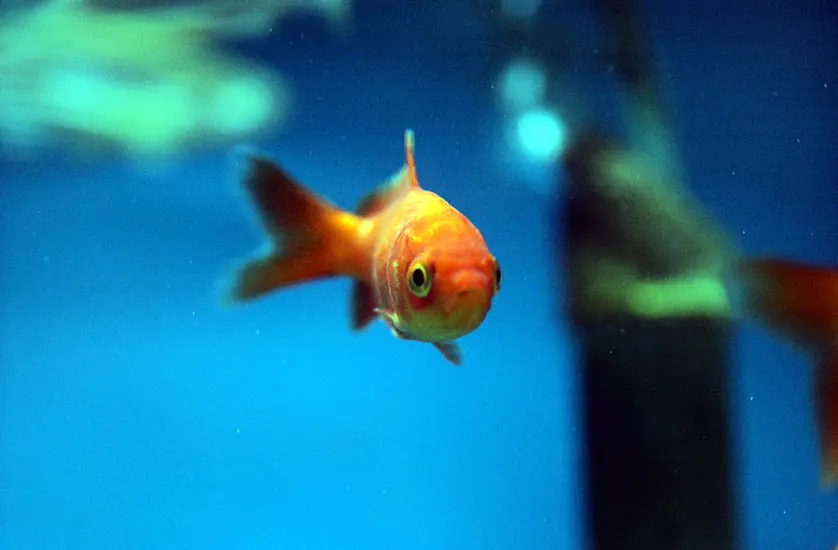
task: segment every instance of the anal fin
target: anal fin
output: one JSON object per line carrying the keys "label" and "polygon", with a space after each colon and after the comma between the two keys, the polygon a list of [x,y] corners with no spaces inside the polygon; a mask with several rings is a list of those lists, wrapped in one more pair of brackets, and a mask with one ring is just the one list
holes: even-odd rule
{"label": "anal fin", "polygon": [[352,293],[352,329],[359,330],[364,328],[377,316],[374,295],[374,291],[371,285],[365,281],[356,280],[353,286]]}

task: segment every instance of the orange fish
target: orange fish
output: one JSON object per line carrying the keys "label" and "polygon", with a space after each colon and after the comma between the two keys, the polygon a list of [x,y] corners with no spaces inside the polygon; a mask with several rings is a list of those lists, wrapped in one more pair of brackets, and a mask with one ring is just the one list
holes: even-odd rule
{"label": "orange fish", "polygon": [[747,311],[769,325],[779,330],[790,339],[814,353],[817,365],[815,399],[819,435],[821,442],[824,487],[833,488],[838,478],[838,271],[776,259],[760,259],[742,262],[741,272],[744,277],[744,298]]}
{"label": "orange fish", "polygon": [[380,316],[397,338],[431,343],[453,364],[461,364],[461,352],[454,340],[476,330],[484,320],[501,285],[501,268],[478,229],[462,214],[437,195],[420,187],[414,162],[414,138],[411,130],[405,133],[406,164],[386,183],[363,199],[354,214],[341,210],[303,187],[277,165],[256,155],[249,155],[244,183],[270,239],[271,249],[267,256],[251,260],[236,273],[231,294],[233,301],[248,300],[288,286],[329,277],[348,276],[355,280],[352,292],[352,325],[357,331]]}

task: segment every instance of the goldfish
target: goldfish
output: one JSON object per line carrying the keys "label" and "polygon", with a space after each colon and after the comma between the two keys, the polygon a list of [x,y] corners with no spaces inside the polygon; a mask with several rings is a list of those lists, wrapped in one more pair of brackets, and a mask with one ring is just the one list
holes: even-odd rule
{"label": "goldfish", "polygon": [[741,277],[745,314],[761,321],[811,353],[814,357],[816,368],[814,401],[821,449],[822,483],[826,489],[834,488],[838,479],[838,270],[775,258],[759,258],[739,261],[738,270]]}
{"label": "goldfish", "polygon": [[502,283],[501,265],[489,249],[481,233],[469,219],[436,194],[420,187],[414,157],[414,133],[406,129],[404,136],[405,163],[390,179],[363,198],[354,213],[344,210],[299,184],[279,165],[255,152],[246,154],[243,184],[268,237],[269,250],[267,254],[249,260],[234,273],[228,297],[233,303],[248,301],[291,286],[332,277],[346,276],[354,280],[351,295],[351,327],[358,331],[380,317],[398,339],[430,343],[452,364],[461,365],[462,353],[455,340],[471,333],[482,324]]}

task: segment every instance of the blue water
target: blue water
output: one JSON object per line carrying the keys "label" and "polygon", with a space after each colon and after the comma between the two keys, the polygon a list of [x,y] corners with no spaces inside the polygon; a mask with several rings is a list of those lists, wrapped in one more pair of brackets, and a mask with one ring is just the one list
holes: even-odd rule
{"label": "blue water", "polygon": [[[116,160],[84,166],[62,157],[32,163],[5,161],[2,170],[2,304],[6,316],[0,349],[0,549],[95,548],[518,549],[581,548],[584,536],[578,384],[571,330],[557,317],[563,273],[553,266],[552,205],[499,169],[501,121],[485,78],[485,34],[475,29],[469,41],[458,40],[447,26],[433,37],[423,32],[432,16],[405,8],[367,17],[362,3],[355,37],[339,40],[306,20],[282,28],[288,50],[270,56],[300,90],[288,128],[257,143],[306,183],[347,208],[402,164],[402,131],[416,130],[418,174],[424,186],[445,196],[479,226],[504,268],[504,287],[483,327],[463,341],[464,367],[452,369],[431,346],[396,341],[380,323],[359,334],[348,331],[349,282],[340,280],[301,287],[240,308],[220,309],[212,294],[217,278],[259,246],[263,239],[231,176],[229,149],[200,153],[159,171]],[[665,63],[666,80],[695,193],[747,253],[771,253],[838,265],[837,26],[822,10],[729,12],[721,17],[717,6],[687,14],[657,10],[649,22]],[[738,525],[747,549],[826,548],[838,542],[838,495],[818,492],[818,461],[810,398],[811,374],[804,357],[757,326],[744,325],[737,343],[731,397],[736,419]],[[267,42],[251,47],[266,54]]]}

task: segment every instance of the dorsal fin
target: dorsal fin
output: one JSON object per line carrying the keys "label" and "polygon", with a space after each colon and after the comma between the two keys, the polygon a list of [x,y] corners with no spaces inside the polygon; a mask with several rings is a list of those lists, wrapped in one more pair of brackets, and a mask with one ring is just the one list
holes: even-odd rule
{"label": "dorsal fin", "polygon": [[375,214],[400,198],[409,190],[407,168],[403,167],[400,171],[393,175],[389,180],[373,190],[361,199],[356,209],[356,214],[360,216],[370,216]]}
{"label": "dorsal fin", "polygon": [[419,186],[414,157],[415,137],[412,130],[408,129],[405,133],[404,139],[405,143],[406,167],[408,172],[410,186],[418,188]]}
{"label": "dorsal fin", "polygon": [[414,133],[410,130],[405,130],[405,146],[406,164],[386,182],[378,187],[362,198],[356,210],[356,214],[363,216],[371,216],[398,200],[410,189],[419,187],[414,160]]}

